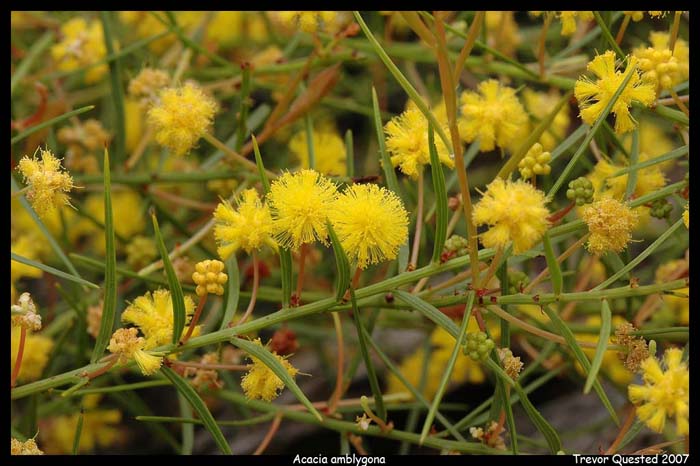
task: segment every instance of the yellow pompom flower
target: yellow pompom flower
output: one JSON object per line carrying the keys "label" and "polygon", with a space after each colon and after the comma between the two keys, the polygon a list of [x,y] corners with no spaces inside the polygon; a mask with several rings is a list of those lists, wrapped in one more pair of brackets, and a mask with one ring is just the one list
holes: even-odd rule
{"label": "yellow pompom flower", "polygon": [[[594,199],[598,200],[604,197],[612,197],[618,200],[622,200],[625,196],[628,174],[612,177],[616,172],[626,167],[610,163],[604,160],[600,160],[594,167],[593,171],[586,176],[594,186]],[[637,171],[637,183],[633,195],[639,197],[648,194],[657,190],[665,185],[666,179],[663,173],[656,164]]]}
{"label": "yellow pompom flower", "polygon": [[[173,325],[173,306],[171,294],[168,290],[159,289],[152,293],[148,292],[144,295],[136,298],[122,314],[121,320],[138,326],[145,337],[145,350],[168,344],[172,341]],[[187,325],[194,312],[195,305],[190,296],[184,296],[186,319],[184,333],[186,332]],[[201,329],[198,325],[193,332],[193,336],[197,336]]]}
{"label": "yellow pompom flower", "polygon": [[[84,18],[76,17],[61,25],[61,34],[62,40],[51,47],[51,55],[60,71],[71,71],[91,65],[106,57],[106,46],[101,22],[93,20],[88,23]],[[98,82],[109,70],[107,63],[88,68],[85,75],[85,82],[88,84]]]}
{"label": "yellow pompom flower", "polygon": [[543,12],[548,17],[554,16],[561,20],[562,25],[561,34],[564,36],[568,36],[573,35],[577,29],[576,17],[584,21],[590,21],[594,19],[594,15],[592,11],[548,11],[544,12],[540,11],[531,11],[531,14],[536,17],[540,16]]}
{"label": "yellow pompom flower", "polygon": [[[22,362],[17,380],[24,382],[30,382],[40,378],[45,367],[48,362],[50,353],[54,344],[50,338],[39,334],[33,334],[27,330],[23,355]],[[19,347],[19,343],[21,330],[20,327],[13,326],[11,332],[11,367],[14,368]]]}
{"label": "yellow pompom flower", "polygon": [[273,227],[273,221],[268,206],[262,203],[257,192],[253,189],[246,189],[238,201],[238,210],[234,209],[228,201],[222,201],[217,207],[213,215],[215,220],[214,235],[218,245],[218,254],[224,260],[240,249],[244,249],[248,254],[261,249],[265,244],[274,249],[278,247],[272,237]]}
{"label": "yellow pompom flower", "polygon": [[168,73],[162,70],[146,67],[141,70],[138,75],[131,79],[129,83],[128,90],[129,96],[135,99],[140,99],[140,102],[145,105],[156,102],[158,93],[162,89],[168,86],[170,79]]}
{"label": "yellow pompom flower", "polygon": [[238,11],[217,11],[206,28],[206,39],[213,42],[221,47],[226,47],[234,45],[241,36],[243,31],[244,12]]}
{"label": "yellow pompom flower", "polygon": [[[430,155],[428,141],[428,120],[413,102],[409,101],[406,110],[400,115],[393,118],[386,124],[384,129],[386,136],[386,148],[391,154],[391,162],[394,167],[398,166],[402,172],[413,179],[417,179],[422,166],[430,163]],[[454,168],[454,161],[447,148],[435,132],[434,141],[438,156],[442,163],[451,168]],[[445,133],[449,134],[447,126],[443,122],[442,126]]]}
{"label": "yellow pompom flower", "polygon": [[228,278],[227,274],[223,273],[224,267],[224,263],[217,260],[206,260],[198,262],[195,266],[195,271],[192,275],[192,279],[196,285],[196,294],[201,297],[209,293],[218,295],[220,296],[224,294],[224,290],[223,285],[227,282]]}
{"label": "yellow pompom flower", "polygon": [[[445,367],[450,359],[456,341],[454,337],[438,325],[429,336],[432,348],[425,381],[422,393],[427,400],[432,400],[436,393]],[[487,380],[479,363],[464,355],[460,350],[449,381],[449,386],[455,386],[462,383],[480,384]],[[404,359],[399,367],[401,373],[415,388],[419,385],[425,354],[421,346],[416,351]],[[399,393],[408,391],[399,378],[391,372],[388,378],[387,394]],[[478,325],[475,319],[471,319],[467,328],[467,332],[475,332],[479,330]],[[498,335],[498,328],[494,329]],[[496,337],[492,331],[492,337]]]}
{"label": "yellow pompom flower", "polygon": [[519,254],[531,248],[538,242],[545,232],[549,224],[547,220],[549,214],[544,193],[536,189],[530,184],[519,180],[515,182],[498,177],[487,186],[487,191],[473,209],[473,220],[476,225],[488,224],[489,230],[479,236],[484,247],[503,248],[512,240],[514,254]]}
{"label": "yellow pompom flower", "polygon": [[60,160],[49,150],[40,149],[41,155],[41,161],[34,156],[30,157],[25,155],[18,163],[18,169],[23,176],[24,181],[28,187],[27,198],[36,212],[42,217],[64,205],[70,205],[68,194],[74,186],[72,178],[68,172],[63,171]]}
{"label": "yellow pompom flower", "polygon": [[[252,361],[252,366],[242,379],[241,386],[247,399],[258,399],[266,401],[271,401],[278,397],[280,392],[284,389],[285,385],[283,381],[259,359],[251,355],[248,355]],[[295,377],[299,371],[288,361],[286,357],[278,355],[276,352],[271,352],[282,365],[290,376]],[[252,341],[259,346],[263,346],[259,338]]]}
{"label": "yellow pompom flower", "polygon": [[[90,453],[97,447],[108,447],[125,440],[125,432],[118,426],[122,419],[122,412],[118,409],[99,409],[101,394],[88,394],[83,397],[83,422],[78,453]],[[75,433],[81,414],[76,412],[72,414],[53,417],[45,421],[46,426],[38,430],[42,443],[47,454],[68,454],[72,453]]]}
{"label": "yellow pompom flower", "polygon": [[586,245],[587,249],[593,254],[600,255],[610,251],[615,252],[622,252],[631,240],[631,232],[638,222],[638,215],[626,205],[615,199],[607,197],[586,206],[582,210],[581,217],[588,226],[591,235]]}
{"label": "yellow pompom flower", "polygon": [[326,222],[334,201],[337,197],[337,189],[334,183],[317,172],[309,169],[304,169],[294,173],[287,172],[272,182],[267,198],[273,218],[273,231],[277,240],[283,247],[298,250],[302,244],[311,243],[317,240],[328,245]]}
{"label": "yellow pompom flower", "polygon": [[574,94],[579,103],[580,115],[584,122],[591,125],[598,119],[627,75],[631,72],[632,76],[610,111],[615,115],[614,129],[617,134],[622,134],[633,130],[636,126],[636,121],[632,118],[629,109],[633,102],[638,102],[646,106],[652,105],[656,96],[654,86],[641,80],[639,73],[635,68],[637,64],[637,57],[629,57],[627,66],[624,73],[616,70],[615,59],[615,52],[608,50],[603,55],[598,55],[587,65],[587,69],[595,74],[598,79],[594,81],[587,77],[581,76],[574,86]]}
{"label": "yellow pompom flower", "polygon": [[493,78],[479,83],[478,92],[466,91],[461,94],[461,116],[458,121],[460,134],[465,141],[470,143],[475,140],[479,141],[481,152],[492,151],[496,145],[502,148],[506,148],[518,136],[520,128],[528,123],[528,118],[524,108],[519,101],[513,89],[507,86],[503,86]]}
{"label": "yellow pompom flower", "polygon": [[[169,31],[167,26],[156,18],[148,11],[119,11],[119,18],[122,23],[135,29],[136,36],[142,38],[146,38]],[[174,33],[168,33],[156,40],[149,42],[148,46],[151,51],[157,55],[161,54],[176,41],[177,37]],[[163,18],[163,12],[154,12]]]}
{"label": "yellow pompom flower", "polygon": [[188,83],[178,88],[165,88],[159,95],[159,103],[153,106],[148,113],[148,121],[155,129],[155,138],[157,142],[179,156],[183,155],[190,151],[201,137],[207,132],[212,123],[217,107],[216,102],[193,83]]}
{"label": "yellow pompom flower", "polygon": [[24,442],[22,442],[13,437],[11,439],[11,455],[42,455],[45,453],[39,449],[34,439],[29,439]]}
{"label": "yellow pompom flower", "polygon": [[[321,173],[325,175],[338,175],[342,176],[346,175],[346,150],[344,142],[332,125],[326,125],[313,129],[312,136],[315,160],[315,168]],[[301,163],[301,167],[305,169],[309,169],[309,151],[307,134],[305,129],[296,133],[289,141],[289,149]]]}
{"label": "yellow pompom flower", "polygon": [[344,250],[352,262],[363,270],[369,265],[396,258],[400,247],[408,239],[408,215],[399,197],[388,189],[372,184],[356,184],[347,188],[337,199],[330,210],[330,220]]}
{"label": "yellow pompom flower", "polygon": [[671,348],[665,351],[663,361],[664,369],[655,357],[650,357],[642,363],[641,368],[644,385],[629,385],[628,390],[629,400],[637,406],[637,416],[651,429],[659,433],[663,431],[667,417],[675,417],[676,425],[676,431],[678,435],[687,435],[689,431],[689,371],[687,363],[682,361],[682,350],[675,348]]}

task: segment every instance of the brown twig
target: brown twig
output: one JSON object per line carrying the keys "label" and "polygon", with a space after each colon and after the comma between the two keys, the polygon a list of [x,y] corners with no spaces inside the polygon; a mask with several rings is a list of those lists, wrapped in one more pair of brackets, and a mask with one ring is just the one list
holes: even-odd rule
{"label": "brown twig", "polygon": [[332,396],[328,403],[328,415],[333,414],[342,395],[343,390],[344,348],[344,342],[340,314],[336,312],[331,313],[334,323],[338,348],[337,362],[336,385]]}
{"label": "brown twig", "polygon": [[283,413],[278,413],[275,417],[272,422],[269,430],[264,438],[258,447],[252,455],[261,455],[265,450],[277,432],[280,426],[283,417]]}
{"label": "brown twig", "polygon": [[27,331],[25,327],[21,327],[20,332],[20,336],[18,348],[18,352],[16,358],[15,365],[12,372],[11,377],[11,388],[15,388],[17,378],[19,374],[23,358],[23,355],[25,347],[26,337]]}
{"label": "brown twig", "polygon": [[197,308],[193,317],[189,325],[186,335],[181,339],[180,344],[184,344],[188,341],[192,334],[200,317],[208,297],[208,293],[203,294],[205,295],[200,296],[199,302]]}
{"label": "brown twig", "polygon": [[629,430],[632,425],[635,418],[636,411],[636,407],[634,405],[630,405],[627,416],[615,440],[610,446],[605,453],[606,455],[610,455],[616,452],[618,447],[622,441],[625,435]]}

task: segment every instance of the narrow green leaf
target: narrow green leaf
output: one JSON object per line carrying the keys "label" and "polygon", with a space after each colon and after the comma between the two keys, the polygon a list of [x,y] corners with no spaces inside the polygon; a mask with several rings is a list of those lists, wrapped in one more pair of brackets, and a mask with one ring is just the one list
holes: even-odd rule
{"label": "narrow green leaf", "polygon": [[449,219],[449,212],[447,195],[445,177],[434,142],[434,132],[431,124],[429,126],[428,140],[430,154],[431,172],[433,187],[435,195],[436,211],[436,220],[434,244],[432,259],[433,263],[439,263],[444,245],[446,240],[447,226]]}
{"label": "narrow green leaf", "polygon": [[279,361],[269,350],[262,346],[257,345],[247,340],[239,338],[235,336],[231,338],[231,343],[258,359],[273,372],[296,397],[315,417],[319,422],[323,422],[323,417],[316,409],[284,367]]}
{"label": "narrow green leaf", "polygon": [[637,418],[632,425],[625,435],[614,453],[619,451],[632,441],[645,427],[645,423],[641,421]]}
{"label": "narrow green leaf", "polygon": [[345,134],[346,160],[346,168],[347,176],[351,178],[354,177],[354,151],[353,134],[351,129],[348,129]]}
{"label": "narrow green leaf", "polygon": [[[353,11],[354,16],[373,49],[394,77],[424,115],[433,126],[447,148],[452,152],[452,143],[443,130],[436,118],[416,90],[393,62],[369,29],[358,11]],[[378,115],[377,110],[374,115]]]}
{"label": "narrow green leaf", "polygon": [[508,425],[509,435],[511,442],[511,449],[514,455],[520,454],[519,453],[517,438],[518,437],[511,403],[509,401],[509,397],[504,383],[501,380],[497,387],[500,393],[500,397],[504,400],[503,404],[506,415],[506,421]]}
{"label": "narrow green leaf", "polygon": [[[664,105],[657,105],[654,109],[655,113],[662,117],[673,121],[685,126],[689,126],[689,118],[683,111],[676,110]],[[634,107],[638,107],[645,108],[641,104],[633,103]]]}
{"label": "narrow green leaf", "polygon": [[82,432],[84,416],[83,408],[81,404],[81,407],[74,435],[72,450],[72,455],[78,455],[79,451],[80,440]]}
{"label": "narrow green leaf", "polygon": [[615,52],[620,60],[626,60],[627,57],[621,49],[612,35],[609,29],[605,23],[599,12],[593,11],[594,16],[597,23],[601,30],[603,36],[606,40],[610,46]]}
{"label": "narrow green leaf", "polygon": [[111,172],[109,152],[105,146],[103,166],[104,190],[104,226],[106,257],[105,255],[104,303],[99,332],[96,341],[91,358],[91,363],[95,363],[103,354],[108,344],[112,334],[115,318],[117,295],[116,254],[114,227],[111,194]]}
{"label": "narrow green leaf", "polygon": [[353,287],[351,285],[350,290],[350,294],[353,314],[352,319],[355,325],[357,332],[358,340],[362,356],[367,372],[371,390],[374,398],[377,416],[386,422],[387,416],[386,409],[384,405],[383,396],[380,388],[375,369],[368,351],[364,325],[362,321],[362,316],[357,306],[355,294]]}
{"label": "narrow green leaf", "polygon": [[563,154],[579,140],[585,135],[588,128],[587,125],[581,125],[574,131],[560,144],[551,152],[551,159],[550,164]]}
{"label": "narrow green leaf", "polygon": [[392,292],[396,300],[409,305],[422,314],[427,318],[446,331],[456,339],[459,334],[459,329],[455,323],[441,311],[435,307],[418,297],[402,290],[395,290]]}
{"label": "narrow green leaf", "polygon": [[265,195],[269,191],[270,187],[270,183],[268,178],[266,172],[262,159],[256,137],[253,135],[251,135],[255,157],[256,163],[263,188]]}
{"label": "narrow green leaf", "polygon": [[434,397],[422,428],[420,439],[420,444],[423,444],[429,432],[438,409],[451,377],[457,358],[462,350],[462,345],[464,341],[469,320],[472,313],[475,294],[474,291],[469,291],[460,329],[455,337],[455,344],[452,353],[443,373],[438,389]]}
{"label": "narrow green leaf", "polygon": [[688,144],[667,153],[654,158],[649,159],[639,163],[634,164],[630,163],[630,165],[612,174],[609,178],[614,178],[630,172],[638,170],[681,157],[688,154],[689,148]]}
{"label": "narrow green leaf", "polygon": [[[192,455],[194,440],[194,424],[186,423],[182,423],[181,428],[182,435],[181,450],[181,455]],[[178,392],[178,398],[181,416],[184,418],[192,418],[193,415],[191,406],[189,405],[188,401],[182,393]]]}
{"label": "narrow green leaf", "polygon": [[557,115],[568,102],[574,91],[569,91],[564,95],[550,113],[543,119],[540,122],[530,134],[526,140],[508,160],[499,171],[497,176],[503,179],[508,178],[513,171],[517,168],[518,164],[525,156],[529,150],[540,138],[545,131],[551,127],[552,123]]}
{"label": "narrow green leaf", "polygon": [[[413,386],[396,366],[371,338],[366,329],[363,328],[362,330],[366,340],[383,362],[388,369],[395,375],[414,397],[417,400],[427,408],[430,408],[430,403],[422,394],[420,390]],[[457,440],[466,441],[456,428],[440,413],[436,411],[436,417]]]}
{"label": "narrow green leaf", "polygon": [[334,230],[329,220],[327,223],[327,228],[331,241],[335,257],[337,273],[336,294],[336,300],[340,301],[348,288],[350,281],[350,267],[348,259]]}
{"label": "narrow green leaf", "polygon": [[[117,162],[125,160],[126,144],[126,131],[124,101],[124,92],[122,84],[121,62],[119,58],[109,62],[110,76],[111,94],[114,106],[115,159]],[[112,13],[108,11],[100,11],[100,16],[103,28],[105,45],[107,54],[110,55],[114,53],[114,45],[115,41],[112,37],[112,24],[110,16]]]}
{"label": "narrow green leaf", "polygon": [[99,286],[91,282],[46,265],[11,252],[11,260],[36,268],[53,275],[83,285],[88,286],[92,288],[99,289]]}
{"label": "narrow green leaf", "polygon": [[562,272],[553,249],[550,236],[546,231],[543,237],[543,242],[546,260],[550,275],[554,294],[558,295],[562,292],[563,280]]}
{"label": "narrow green leaf", "polygon": [[31,68],[33,64],[40,55],[52,44],[54,37],[54,33],[50,30],[44,33],[39,39],[34,42],[23,59],[21,63],[19,63],[11,77],[11,97],[13,95],[17,85]]}
{"label": "narrow green leaf", "polygon": [[683,226],[683,219],[681,218],[653,242],[650,246],[610,277],[592,289],[591,291],[602,290],[633,269],[640,263],[650,255],[674,233],[679,227]]}
{"label": "narrow green leaf", "polygon": [[176,274],[160,231],[157,219],[155,213],[151,212],[152,219],[156,241],[164,266],[167,277],[173,305],[173,324],[172,343],[177,344],[181,337],[185,326],[186,316],[183,291]]}
{"label": "narrow green leaf", "polygon": [[[632,137],[632,145],[629,163],[630,167],[638,164],[639,156],[639,128],[637,127],[634,131]],[[637,169],[631,169],[628,176],[625,194],[625,199],[630,199],[636,188],[637,181],[638,177],[638,173]]]}
{"label": "narrow green leaf", "polygon": [[282,247],[279,247],[278,251],[280,259],[280,268],[282,291],[282,307],[286,309],[290,307],[291,295],[293,286],[292,271],[292,258],[290,250]]}
{"label": "narrow green leaf", "polygon": [[[200,419],[176,417],[156,416],[136,416],[134,420],[145,422],[168,423],[168,422],[175,423],[187,423],[191,424],[202,425],[203,423]],[[233,427],[247,426],[259,424],[270,420],[275,417],[275,412],[253,417],[248,419],[228,421],[217,421],[217,424],[221,426],[235,426]]]}
{"label": "narrow green leaf", "polygon": [[373,86],[372,91],[372,98],[374,114],[374,120],[378,144],[379,148],[381,165],[383,170],[386,183],[389,189],[395,192],[400,197],[402,197],[396,174],[386,149],[384,132],[380,114],[378,100],[375,88]]}
{"label": "narrow green leaf", "polygon": [[599,339],[595,354],[584,386],[584,394],[588,394],[596,378],[602,364],[604,355],[607,350],[611,327],[611,311],[607,299],[603,299],[601,302],[601,325],[599,335]]}
{"label": "narrow green leaf", "polygon": [[239,114],[238,125],[236,135],[236,141],[235,148],[237,152],[239,152],[247,135],[247,123],[248,113],[250,106],[249,96],[251,88],[251,65],[246,63],[246,64],[241,65],[242,71],[242,78],[239,99],[239,107],[238,116]]}
{"label": "narrow green leaf", "polygon": [[[574,335],[563,320],[547,305],[541,307],[558,330],[560,334],[566,341],[571,350],[586,374],[590,371],[591,366],[589,361],[585,354],[577,342]],[[597,378],[593,383],[593,387],[605,407],[616,424],[619,425],[619,421],[616,412]]]}
{"label": "narrow green leaf", "polygon": [[61,115],[44,122],[31,127],[25,130],[11,139],[11,145],[13,145],[38,131],[64,121],[74,116],[76,116],[96,108],[94,105],[88,105]]}
{"label": "narrow green leaf", "polygon": [[596,121],[595,122],[581,144],[564,169],[552,188],[550,190],[546,196],[552,200],[557,192],[566,181],[570,173],[573,169],[584,152],[588,149],[590,142],[600,127],[607,117],[613,107],[633,76],[637,73],[636,67],[632,67],[627,74]]}
{"label": "narrow green leaf", "polygon": [[232,453],[228,443],[215,420],[204,402],[190,384],[174,371],[167,367],[161,367],[161,372],[166,376],[179,392],[189,403],[202,421],[205,427],[212,435],[218,447],[224,454],[231,455]]}
{"label": "narrow green leaf", "polygon": [[228,275],[227,293],[228,295],[226,301],[224,314],[219,329],[220,330],[227,328],[232,321],[237,311],[240,294],[240,274],[237,259],[234,253],[225,262]]}
{"label": "narrow green leaf", "polygon": [[520,384],[512,380],[498,364],[491,359],[487,359],[486,363],[491,370],[505,383],[509,384],[517,393],[521,404],[525,410],[527,415],[536,427],[543,435],[552,453],[555,454],[561,449],[561,441],[556,431],[546,420],[530,401]]}

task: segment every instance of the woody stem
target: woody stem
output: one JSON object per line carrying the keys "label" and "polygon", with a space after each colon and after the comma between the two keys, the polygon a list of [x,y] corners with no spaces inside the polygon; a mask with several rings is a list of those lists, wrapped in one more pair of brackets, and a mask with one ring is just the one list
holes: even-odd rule
{"label": "woody stem", "polygon": [[19,374],[23,357],[24,350],[25,346],[26,336],[26,328],[21,327],[20,334],[20,338],[18,347],[18,351],[15,364],[11,376],[11,388],[15,387],[17,378]]}
{"label": "woody stem", "polygon": [[336,383],[334,392],[328,404],[328,414],[334,414],[338,402],[342,396],[343,386],[344,353],[344,342],[340,314],[335,312],[331,313],[334,323],[338,347],[337,366]]}
{"label": "woody stem", "polygon": [[631,16],[626,15],[621,25],[615,40],[618,45],[620,44],[627,28],[631,20]]}
{"label": "woody stem", "polygon": [[283,417],[282,413],[278,413],[275,417],[272,422],[269,430],[264,438],[258,447],[252,455],[261,455],[265,450],[277,432],[281,423]]}
{"label": "woody stem", "polygon": [[686,115],[687,116],[689,116],[689,110],[685,104],[683,102],[675,91],[676,90],[670,89],[670,93],[674,102]]}
{"label": "woody stem", "polygon": [[116,354],[112,354],[113,358],[106,365],[99,369],[91,373],[87,374],[87,378],[91,380],[105,373],[113,367],[117,362],[119,358],[118,358]]}
{"label": "woody stem", "polygon": [[632,425],[635,418],[636,410],[636,406],[632,405],[627,417],[618,435],[614,441],[605,453],[605,454],[609,455],[615,452],[622,441],[625,435],[629,430]]}
{"label": "woody stem", "polygon": [[182,344],[186,343],[191,336],[198,321],[200,317],[207,299],[208,293],[203,294],[205,295],[200,296],[199,302],[197,308],[188,328],[186,335],[182,338],[181,342]]}
{"label": "woody stem", "polygon": [[239,364],[209,364],[192,362],[176,361],[172,361],[172,365],[177,365],[183,367],[190,367],[200,369],[220,370],[241,371],[246,371],[250,369],[253,365]]}
{"label": "woody stem", "polygon": [[250,301],[246,310],[244,314],[241,318],[235,325],[237,326],[246,321],[246,320],[252,313],[255,306],[256,301],[258,292],[259,284],[259,265],[257,255],[254,250],[252,254],[253,262],[253,288],[251,292],[251,296]]}

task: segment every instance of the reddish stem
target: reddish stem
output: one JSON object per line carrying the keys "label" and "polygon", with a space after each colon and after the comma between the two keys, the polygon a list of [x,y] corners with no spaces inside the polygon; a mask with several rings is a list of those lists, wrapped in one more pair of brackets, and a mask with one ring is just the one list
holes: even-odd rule
{"label": "reddish stem", "polygon": [[12,372],[11,377],[11,388],[15,388],[17,378],[19,374],[22,362],[25,345],[26,337],[26,328],[21,327],[19,344],[18,349],[15,365]]}
{"label": "reddish stem", "polygon": [[185,344],[191,336],[201,315],[209,293],[205,293],[205,294],[201,296],[199,301],[198,306],[192,319],[186,334],[179,344]]}
{"label": "reddish stem", "polygon": [[87,378],[91,380],[105,373],[110,369],[117,363],[118,359],[117,355],[112,355],[113,359],[107,364],[101,368],[93,372],[86,375]]}
{"label": "reddish stem", "polygon": [[572,202],[571,204],[547,218],[548,221],[553,224],[559,221],[560,220],[572,210],[575,205],[576,204]]}

